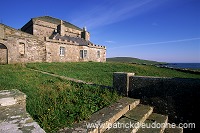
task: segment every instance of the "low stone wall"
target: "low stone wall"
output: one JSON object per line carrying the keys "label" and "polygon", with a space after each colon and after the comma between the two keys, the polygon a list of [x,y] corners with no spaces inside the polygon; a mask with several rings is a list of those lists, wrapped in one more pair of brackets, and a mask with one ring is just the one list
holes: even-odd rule
{"label": "low stone wall", "polygon": [[113,88],[119,92],[121,94],[128,97],[141,99],[142,104],[148,104],[152,106],[154,106],[154,110],[158,113],[169,115],[169,119],[173,122],[179,123],[182,122],[193,122],[197,123],[197,121],[195,117],[198,115],[197,108],[197,104],[199,104],[200,93],[199,88],[200,90],[200,79],[180,78],[171,78],[155,77],[139,76],[135,76],[129,73],[114,73],[113,76]]}
{"label": "low stone wall", "polygon": [[31,117],[26,111],[26,95],[18,90],[3,90],[1,91],[0,92],[0,133],[45,133],[45,132]]}

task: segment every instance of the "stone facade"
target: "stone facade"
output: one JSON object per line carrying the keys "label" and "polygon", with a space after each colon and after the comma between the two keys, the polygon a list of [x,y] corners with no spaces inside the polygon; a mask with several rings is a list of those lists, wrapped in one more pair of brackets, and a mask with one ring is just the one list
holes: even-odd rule
{"label": "stone facade", "polygon": [[68,22],[47,16],[42,16],[44,17],[33,18],[19,30],[10,27],[0,23],[0,64],[20,63],[33,62],[72,62],[87,61],[106,62],[106,47],[94,44],[90,40],[90,33],[84,28],[82,29]]}

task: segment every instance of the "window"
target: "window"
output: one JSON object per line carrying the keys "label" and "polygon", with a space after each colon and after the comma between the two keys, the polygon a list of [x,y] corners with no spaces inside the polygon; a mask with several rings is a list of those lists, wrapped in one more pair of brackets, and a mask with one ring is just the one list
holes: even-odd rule
{"label": "window", "polygon": [[83,50],[80,50],[80,58],[83,58]]}
{"label": "window", "polygon": [[65,54],[65,47],[60,47],[60,56],[64,56]]}
{"label": "window", "polygon": [[100,58],[100,51],[97,51],[97,58]]}
{"label": "window", "polygon": [[25,44],[21,42],[19,44],[19,54],[22,56],[24,56],[25,52]]}
{"label": "window", "polygon": [[86,58],[87,58],[87,50],[80,50],[80,58],[83,58],[81,59]]}
{"label": "window", "polygon": [[87,50],[84,50],[84,58],[88,57],[87,56]]}

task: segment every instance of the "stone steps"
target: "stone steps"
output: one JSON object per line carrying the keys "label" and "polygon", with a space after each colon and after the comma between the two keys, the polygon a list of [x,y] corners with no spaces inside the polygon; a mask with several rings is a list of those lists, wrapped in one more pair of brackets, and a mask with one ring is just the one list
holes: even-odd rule
{"label": "stone steps", "polygon": [[[167,124],[168,120],[168,116],[163,115],[154,113],[152,113],[149,117],[149,119],[148,117],[144,123],[146,126],[147,124],[147,128],[143,128],[141,127],[138,131],[137,133],[163,133]],[[161,125],[159,127],[161,128],[156,128],[152,127],[155,125],[153,125],[154,123],[157,124]]]}
{"label": "stone steps", "polygon": [[34,133],[45,133],[45,132],[31,117],[26,111],[26,95],[23,93],[17,90],[3,90],[1,91],[0,92],[0,133],[25,133],[29,132]]}
{"label": "stone steps", "polygon": [[[136,133],[139,128],[139,125],[143,123],[149,116],[153,111],[153,108],[152,107],[139,104],[138,106],[124,114],[124,117],[119,119],[115,124],[120,123],[120,124],[125,126],[126,123],[129,123],[129,127],[131,128],[126,129],[128,128],[125,127],[119,128],[114,128],[114,127],[106,131],[105,133],[123,133],[121,132],[128,133]],[[134,124],[133,127],[131,127],[130,126],[132,124]]]}
{"label": "stone steps", "polygon": [[[137,133],[183,133],[183,132],[182,128],[172,128],[166,127],[168,121],[168,117],[164,115],[153,113],[153,107],[148,106],[139,104],[140,101],[138,99],[134,99],[126,97],[124,97],[115,103],[93,114],[89,120],[78,123],[73,125],[73,128],[65,128],[58,131],[61,133],[93,133]],[[161,128],[154,128],[155,124],[163,124],[159,127]],[[145,123],[147,127],[145,129]],[[150,129],[150,123],[152,127]]]}
{"label": "stone steps", "polygon": [[[172,126],[171,124],[168,125],[169,127],[166,127],[164,133],[183,133],[183,128],[175,127],[176,128],[171,128]],[[170,126],[171,126],[171,127],[170,127]]]}
{"label": "stone steps", "polygon": [[[67,128],[59,131],[59,132],[72,133],[70,132],[94,133],[103,132],[111,125],[115,122],[123,115],[130,110],[131,110],[137,106],[141,100],[135,99],[124,97],[115,103],[107,107],[106,107],[95,113],[94,113],[88,121],[84,121],[80,123],[76,124],[74,124],[73,128]],[[91,124],[92,124],[90,128],[87,128],[87,125]]]}

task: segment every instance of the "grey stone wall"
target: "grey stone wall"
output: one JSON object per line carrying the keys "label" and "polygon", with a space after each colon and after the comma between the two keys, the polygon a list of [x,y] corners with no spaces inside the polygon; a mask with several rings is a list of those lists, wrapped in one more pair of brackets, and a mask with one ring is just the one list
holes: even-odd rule
{"label": "grey stone wall", "polygon": [[[200,101],[199,99],[200,95],[200,90],[199,92],[200,84],[200,79],[182,78],[167,78],[159,77],[137,76],[129,76],[129,73],[115,73],[113,74],[114,84],[114,89],[118,91],[118,92],[128,96],[128,97],[141,99],[141,103],[148,104],[154,106],[154,110],[159,113],[169,115],[170,120],[177,123],[184,122],[197,122],[199,121],[195,118],[198,114],[197,109],[198,111],[198,107],[197,105]],[[124,79],[128,78],[129,82],[128,82]]]}
{"label": "grey stone wall", "polygon": [[120,94],[124,96],[127,96],[128,98],[129,92],[129,78],[130,76],[134,76],[134,73],[117,72],[116,72],[114,73],[113,74],[113,88]]}

